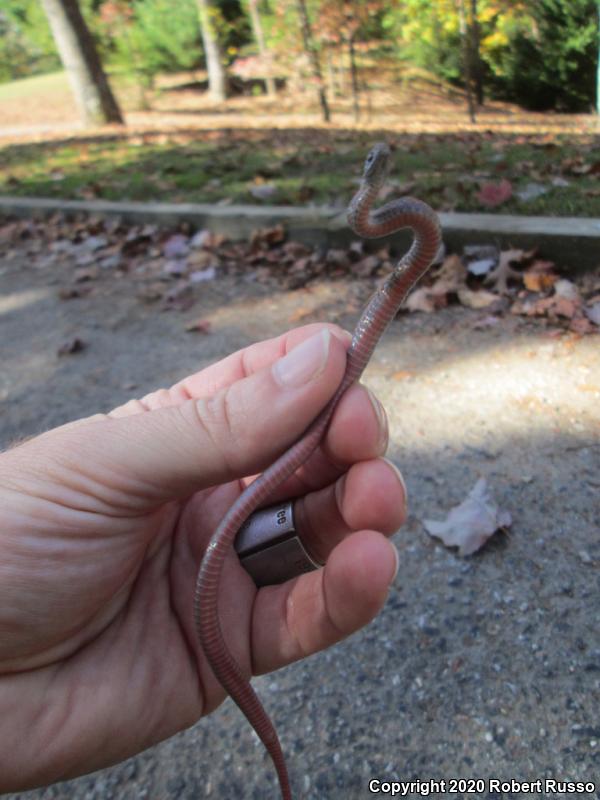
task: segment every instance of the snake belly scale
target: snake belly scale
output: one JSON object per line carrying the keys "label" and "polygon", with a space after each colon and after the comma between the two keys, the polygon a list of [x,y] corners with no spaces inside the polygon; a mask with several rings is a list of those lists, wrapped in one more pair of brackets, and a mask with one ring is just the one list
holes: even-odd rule
{"label": "snake belly scale", "polygon": [[411,228],[415,237],[410,249],[371,298],[358,321],[348,352],[345,374],[334,396],[302,436],[241,494],[228,511],[213,535],[204,555],[197,579],[194,600],[194,622],[200,643],[216,677],[244,714],[270,754],[278,776],[282,800],[292,800],[292,793],[285,760],[275,728],[251,685],[226,647],[219,622],[218,597],[222,567],[241,526],[252,513],[269,499],[275,489],[308,459],[324,436],[336,405],[348,387],[360,377],[385,329],[395,316],[402,302],[414,284],[427,270],[438,252],[441,241],[440,225],[436,214],[427,204],[407,196],[390,202],[373,211],[372,206],[386,178],[390,159],[390,150],[386,144],[378,143],[370,151],[366,161],[360,186],[348,208],[348,223],[356,234],[365,238],[375,238],[391,234],[403,228]]}

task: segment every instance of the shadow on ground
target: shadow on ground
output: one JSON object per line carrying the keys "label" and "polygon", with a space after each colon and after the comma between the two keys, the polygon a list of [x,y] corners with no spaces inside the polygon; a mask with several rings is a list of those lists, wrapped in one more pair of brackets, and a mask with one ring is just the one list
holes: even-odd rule
{"label": "shadow on ground", "polygon": [[[394,323],[378,349],[364,379],[388,408],[391,436],[389,455],[404,471],[410,496],[410,518],[396,537],[402,564],[384,613],[365,630],[327,652],[255,682],[279,727],[298,798],[368,798],[368,780],[477,778],[597,780],[600,769],[600,641],[597,628],[600,569],[597,498],[600,487],[600,359],[596,338],[549,338],[542,326],[523,327],[510,317],[491,329],[473,330],[471,311],[449,308],[437,315],[402,317]],[[337,282],[288,293],[223,278],[203,288],[189,314],[161,312],[141,304],[124,280],[107,281],[101,291],[67,303],[56,298],[63,274],[38,272],[13,259],[0,276],[0,339],[3,344],[0,440],[5,443],[77,417],[107,410],[131,397],[170,383],[252,341],[281,333],[301,314],[303,322],[331,317],[350,327],[355,320],[338,300],[352,287]],[[273,775],[260,747],[230,702],[207,721],[123,764],[81,779],[8,798],[69,800],[220,797],[259,798],[275,795]],[[441,517],[463,499],[480,475],[486,476],[499,505],[512,514],[514,524],[474,557],[462,560],[426,535],[421,520]],[[213,333],[198,337],[184,332],[185,320],[199,315],[210,319]],[[77,335],[88,345],[76,355],[57,357],[59,343]]]}

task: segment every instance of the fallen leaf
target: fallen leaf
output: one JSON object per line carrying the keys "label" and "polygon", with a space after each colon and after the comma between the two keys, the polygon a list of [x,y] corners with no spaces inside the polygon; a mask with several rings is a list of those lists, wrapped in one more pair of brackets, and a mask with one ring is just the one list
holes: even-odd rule
{"label": "fallen leaf", "polygon": [[67,300],[79,298],[83,297],[91,292],[91,287],[87,286],[70,286],[68,287],[64,287],[59,290],[58,295],[61,300]]}
{"label": "fallen leaf", "polygon": [[523,202],[528,202],[546,194],[550,189],[546,186],[542,184],[532,182],[525,185],[526,186],[515,193],[518,198]]}
{"label": "fallen leaf", "polygon": [[250,247],[253,252],[258,250],[265,249],[281,242],[285,239],[285,228],[280,224],[269,228],[262,228],[253,232],[250,238]]}
{"label": "fallen leaf", "polygon": [[256,199],[263,201],[271,200],[274,199],[278,192],[278,187],[274,184],[262,183],[264,184],[258,184],[252,185],[249,189],[250,194]]}
{"label": "fallen leaf", "polygon": [[462,305],[473,309],[479,309],[484,308],[498,301],[498,296],[495,294],[482,289],[475,291],[465,286],[457,290],[457,294],[460,302]]}
{"label": "fallen leaf", "polygon": [[584,307],[584,312],[590,321],[591,320],[596,326],[600,326],[600,302],[597,302],[592,305]]}
{"label": "fallen leaf", "polygon": [[440,294],[456,291],[465,283],[467,275],[467,269],[460,256],[453,254],[446,257],[436,274],[434,283],[430,288],[436,294]]}
{"label": "fallen leaf", "polygon": [[188,254],[189,250],[188,238],[182,234],[174,234],[163,244],[163,255],[169,260],[182,259]]}
{"label": "fallen leaf", "polygon": [[210,230],[203,229],[196,232],[189,242],[189,246],[193,249],[199,249],[213,246],[214,242],[214,237]]}
{"label": "fallen leaf", "polygon": [[553,313],[571,320],[579,308],[579,303],[575,300],[559,295],[551,298],[554,302],[550,307]]}
{"label": "fallen leaf", "polygon": [[493,290],[501,294],[506,294],[508,287],[508,279],[522,280],[522,273],[512,268],[511,263],[520,262],[524,259],[525,255],[524,250],[515,249],[511,249],[506,251],[501,251],[498,266],[488,274],[484,280],[484,285],[492,285]]}
{"label": "fallen leaf", "polygon": [[487,481],[482,476],[462,503],[451,509],[444,521],[423,520],[423,524],[429,534],[441,539],[447,547],[458,546],[460,556],[470,555],[480,549],[497,530],[510,526],[512,522],[511,514],[507,511],[501,511],[493,499]]}
{"label": "fallen leaf", "polygon": [[408,311],[413,312],[422,311],[420,312],[430,313],[436,310],[437,307],[434,296],[426,287],[421,287],[412,292],[405,301],[403,305]]}
{"label": "fallen leaf", "polygon": [[566,279],[561,279],[556,282],[554,286],[555,295],[575,302],[579,301],[580,297],[579,291],[577,287],[573,282]]}
{"label": "fallen leaf", "polygon": [[63,343],[58,349],[57,354],[60,357],[73,354],[80,352],[87,346],[85,342],[77,336]]}
{"label": "fallen leaf", "polygon": [[213,280],[216,275],[216,271],[214,265],[202,270],[198,270],[190,273],[189,277],[190,283],[198,283]]}
{"label": "fallen leaf", "polygon": [[206,319],[198,319],[185,325],[185,331],[190,332],[205,334],[210,334],[212,326],[210,321]]}
{"label": "fallen leaf", "polygon": [[327,251],[325,258],[325,261],[328,266],[344,269],[348,269],[350,266],[350,259],[347,249],[332,248]]}
{"label": "fallen leaf", "polygon": [[507,201],[513,194],[511,182],[504,178],[500,182],[496,183],[487,182],[482,185],[477,197],[480,203],[487,207],[496,207]]}
{"label": "fallen leaf", "polygon": [[572,332],[581,336],[594,332],[594,328],[592,323],[586,316],[576,315],[569,321],[569,330]]}
{"label": "fallen leaf", "polygon": [[164,265],[163,270],[165,274],[173,276],[178,277],[182,275],[186,272],[187,265],[184,259],[179,258],[177,259],[168,260]]}
{"label": "fallen leaf", "polygon": [[523,282],[528,291],[541,292],[549,290],[557,282],[558,277],[553,270],[555,266],[553,262],[536,259],[525,271],[522,275]]}
{"label": "fallen leaf", "polygon": [[173,310],[182,312],[191,308],[194,303],[194,297],[192,288],[189,282],[182,281],[167,292],[164,296],[162,306],[163,310]]}

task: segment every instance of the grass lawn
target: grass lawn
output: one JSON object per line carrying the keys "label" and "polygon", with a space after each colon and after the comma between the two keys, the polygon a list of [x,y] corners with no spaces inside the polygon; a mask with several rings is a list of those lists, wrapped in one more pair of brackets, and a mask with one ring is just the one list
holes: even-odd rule
{"label": "grass lawn", "polygon": [[34,96],[39,99],[40,95],[52,96],[68,90],[68,81],[65,73],[61,71],[59,72],[26,78],[11,82],[5,83],[0,83],[0,105],[11,100],[16,100],[20,101],[24,98]]}
{"label": "grass lawn", "polygon": [[[384,138],[395,146],[395,164],[390,186],[395,193],[412,193],[440,210],[489,211],[534,215],[600,216],[600,140],[589,124],[586,132],[573,130],[572,118],[563,118],[564,131],[555,125],[558,115],[523,115],[530,127],[519,133],[513,109],[487,109],[476,126],[465,126],[463,105],[448,97],[432,98],[422,91],[414,100],[399,95],[393,116],[388,97],[385,118],[373,112],[367,123],[352,127],[341,104],[334,112],[334,126],[312,123],[311,111],[284,94],[273,106],[264,98],[234,98],[223,108],[210,108],[201,92],[182,91],[178,86],[163,89],[156,97],[152,113],[129,112],[127,129],[31,141],[14,139],[0,149],[0,193],[49,197],[182,202],[346,205],[355,187],[364,157],[372,142]],[[55,95],[56,107],[70,102],[65,76],[59,73],[0,86],[0,111],[45,100],[46,107]],[[495,207],[489,207],[479,193],[485,184],[509,182],[509,198]],[[439,122],[431,125],[431,113],[436,110]]]}

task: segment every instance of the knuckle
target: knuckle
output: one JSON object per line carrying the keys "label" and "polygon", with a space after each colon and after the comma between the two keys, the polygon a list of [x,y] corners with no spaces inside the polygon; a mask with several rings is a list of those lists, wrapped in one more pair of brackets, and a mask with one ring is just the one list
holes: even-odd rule
{"label": "knuckle", "polygon": [[193,405],[196,411],[196,417],[204,435],[211,444],[214,451],[218,454],[230,473],[235,473],[235,453],[237,449],[234,445],[236,441],[235,416],[231,407],[231,400],[228,390],[218,392],[214,395],[194,401]]}

